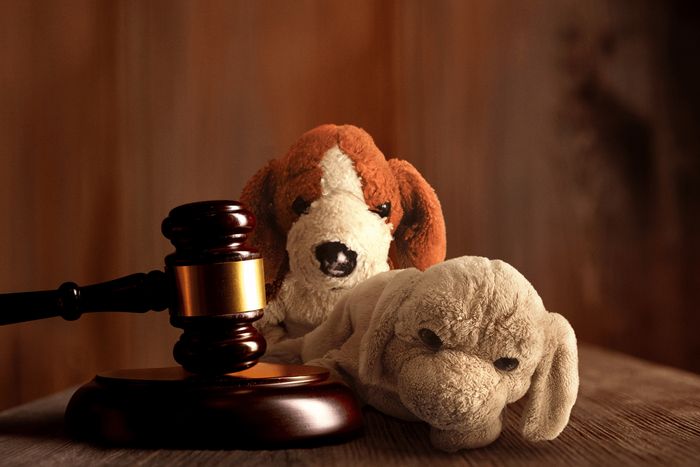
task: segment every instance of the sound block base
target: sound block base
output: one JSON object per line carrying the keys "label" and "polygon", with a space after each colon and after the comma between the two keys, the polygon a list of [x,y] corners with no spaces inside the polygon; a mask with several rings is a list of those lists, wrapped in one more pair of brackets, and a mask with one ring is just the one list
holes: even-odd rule
{"label": "sound block base", "polygon": [[212,449],[265,449],[297,447],[343,442],[359,435],[362,429],[361,411],[353,392],[343,383],[329,379],[327,370],[311,366],[259,363],[247,370],[222,376],[208,377],[188,373],[180,367],[134,370],[122,370],[98,375],[90,382],[78,389],[67,406],[65,418],[69,433],[75,438],[107,445]]}

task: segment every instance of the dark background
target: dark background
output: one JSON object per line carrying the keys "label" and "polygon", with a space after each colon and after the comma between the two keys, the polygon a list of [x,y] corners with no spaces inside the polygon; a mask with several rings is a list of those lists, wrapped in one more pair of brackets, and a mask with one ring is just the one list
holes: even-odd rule
{"label": "dark background", "polygon": [[[244,183],[266,160],[280,155],[305,131],[324,122],[352,123],[367,129],[387,156],[410,160],[435,188],[443,204],[448,231],[448,257],[471,254],[504,259],[520,269],[538,289],[548,308],[566,315],[582,340],[694,371],[700,371],[700,323],[696,295],[700,287],[700,15],[694,1],[370,1],[0,1],[0,292],[54,288],[67,279],[84,284],[160,267],[170,246],[159,232],[160,221],[175,205],[196,200],[237,197]],[[0,407],[7,407],[86,380],[101,369],[172,365],[170,350],[179,332],[168,325],[166,313],[144,315],[85,316],[73,324],[55,319],[0,328]]]}

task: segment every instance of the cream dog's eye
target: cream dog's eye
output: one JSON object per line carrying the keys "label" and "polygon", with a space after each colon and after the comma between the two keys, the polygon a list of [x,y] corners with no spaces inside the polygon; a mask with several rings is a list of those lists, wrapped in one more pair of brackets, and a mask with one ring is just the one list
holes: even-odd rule
{"label": "cream dog's eye", "polygon": [[385,218],[389,216],[391,212],[391,202],[387,202],[377,206],[373,209],[370,211],[377,213],[380,217]]}
{"label": "cream dog's eye", "polygon": [[442,342],[440,338],[434,332],[426,328],[422,328],[418,331],[418,335],[422,342],[429,348],[434,351],[439,350],[442,346]]}
{"label": "cream dog's eye", "polygon": [[310,206],[310,203],[304,199],[300,196],[293,201],[292,206],[293,211],[298,215],[307,214]]}
{"label": "cream dog's eye", "polygon": [[500,370],[509,372],[514,370],[519,366],[519,361],[515,358],[502,357],[498,359],[493,362],[495,367]]}

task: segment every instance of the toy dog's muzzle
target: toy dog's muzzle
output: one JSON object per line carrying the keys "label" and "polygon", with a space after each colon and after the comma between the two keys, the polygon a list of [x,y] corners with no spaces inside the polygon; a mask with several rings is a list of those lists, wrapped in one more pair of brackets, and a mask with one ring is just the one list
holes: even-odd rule
{"label": "toy dog's muzzle", "polygon": [[398,390],[401,400],[414,414],[434,427],[443,430],[470,430],[499,418],[506,401],[506,394],[498,388],[500,379],[493,366],[479,358],[452,350],[445,350],[433,353],[420,355],[408,361],[402,366],[398,381]]}
{"label": "toy dog's muzzle", "polygon": [[321,271],[326,275],[332,277],[344,277],[350,275],[354,270],[357,264],[357,253],[349,248],[343,242],[334,241],[330,242],[325,242],[320,244],[315,247],[315,257],[319,262]]}

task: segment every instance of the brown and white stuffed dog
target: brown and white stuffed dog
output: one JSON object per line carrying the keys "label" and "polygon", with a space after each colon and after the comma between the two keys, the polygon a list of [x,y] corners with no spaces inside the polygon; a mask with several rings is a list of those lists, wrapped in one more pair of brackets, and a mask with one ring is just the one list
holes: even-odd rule
{"label": "brown and white stuffed dog", "polygon": [[248,181],[242,192],[241,201],[251,209],[257,218],[257,226],[250,240],[251,244],[260,250],[264,258],[269,302],[263,318],[256,324],[270,344],[286,338],[302,336],[323,322],[344,292],[375,274],[394,268],[414,267],[424,269],[444,259],[446,247],[445,228],[441,207],[433,189],[410,163],[395,159],[387,160],[364,130],[350,125],[338,126],[329,124],[320,126],[304,134],[283,157],[270,161]]}

